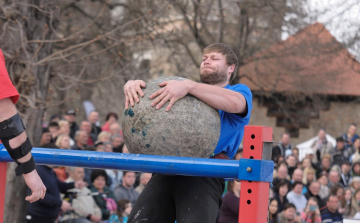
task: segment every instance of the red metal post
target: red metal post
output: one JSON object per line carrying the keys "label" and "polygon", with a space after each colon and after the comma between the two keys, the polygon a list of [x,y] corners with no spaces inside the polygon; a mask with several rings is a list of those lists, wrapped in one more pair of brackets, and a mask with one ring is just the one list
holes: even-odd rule
{"label": "red metal post", "polygon": [[[263,223],[267,222],[268,212],[269,186],[270,186],[268,182],[261,182],[241,181],[240,203],[239,212],[239,222],[246,223]],[[254,126],[245,126],[243,149],[243,158],[250,159],[263,159],[264,142],[268,141],[272,141],[272,127]],[[242,168],[247,168],[245,167],[239,167]]]}
{"label": "red metal post", "polygon": [[0,162],[0,223],[3,223],[4,214],[5,198],[6,179],[7,167],[7,163],[5,162]]}

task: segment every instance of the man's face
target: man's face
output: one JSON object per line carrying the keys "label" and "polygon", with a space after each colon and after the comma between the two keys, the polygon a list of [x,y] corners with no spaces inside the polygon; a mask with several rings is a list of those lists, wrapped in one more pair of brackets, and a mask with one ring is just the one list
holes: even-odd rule
{"label": "man's face", "polygon": [[287,164],[291,167],[295,167],[296,163],[296,158],[293,156],[289,156],[286,160]]}
{"label": "man's face", "polygon": [[319,139],[324,139],[326,135],[325,131],[324,130],[320,130],[318,134]]}
{"label": "man's face", "polygon": [[322,164],[323,168],[328,169],[330,168],[331,161],[329,159],[325,158],[322,160]]}
{"label": "man's face", "polygon": [[123,184],[124,184],[128,187],[132,187],[134,185],[135,181],[135,172],[127,172],[125,176],[123,176]]}
{"label": "man's face", "polygon": [[357,128],[356,126],[352,125],[351,125],[348,130],[348,133],[353,136],[356,134]]}
{"label": "man's face", "polygon": [[228,66],[227,63],[225,55],[215,52],[211,52],[203,55],[202,62],[200,66],[200,79],[202,83],[204,83],[212,85],[229,82],[228,81],[229,79],[231,74],[235,67],[236,66]]}
{"label": "man's face", "polygon": [[75,116],[73,115],[66,115],[65,114],[64,119],[71,123],[75,122]]}
{"label": "man's face", "polygon": [[297,184],[293,189],[294,193],[298,194],[302,194],[303,186],[301,184]]}
{"label": "man's face", "polygon": [[82,131],[77,138],[77,140],[80,144],[85,145],[86,145],[88,140],[88,136],[86,132]]}
{"label": "man's face", "polygon": [[303,171],[300,169],[296,169],[293,173],[293,181],[299,181],[301,182],[303,178]]}
{"label": "man's face", "polygon": [[116,148],[122,144],[123,143],[123,139],[120,137],[116,137],[112,142],[114,148]]}
{"label": "man's face", "polygon": [[49,130],[51,134],[55,134],[59,131],[59,127],[55,126],[51,126],[50,128],[49,126]]}
{"label": "man's face", "polygon": [[282,144],[286,146],[287,145],[289,144],[290,140],[290,136],[287,134],[283,134],[282,138],[281,139]]}
{"label": "man's face", "polygon": [[120,125],[117,123],[115,123],[110,126],[110,131],[111,135],[118,134],[120,133],[121,129]]}
{"label": "man's face", "polygon": [[281,179],[285,179],[287,175],[288,171],[286,166],[285,165],[281,165],[278,169],[277,174],[277,178]]}
{"label": "man's face", "polygon": [[76,167],[74,171],[71,171],[69,172],[72,178],[76,181],[83,181],[84,177],[84,168]]}
{"label": "man's face", "polygon": [[329,178],[330,182],[331,182],[335,184],[339,182],[339,176],[337,172],[330,172]]}
{"label": "man's face", "polygon": [[288,221],[293,220],[295,218],[295,214],[296,212],[295,208],[289,207],[291,208],[289,208],[285,210],[284,211],[284,215]]}
{"label": "man's face", "polygon": [[47,132],[43,133],[41,139],[41,143],[39,144],[43,145],[47,144],[51,142],[51,134],[50,132]]}
{"label": "man's face", "polygon": [[347,175],[347,173],[348,175],[351,169],[351,165],[349,164],[344,164],[340,167],[342,168],[342,172]]}
{"label": "man's face", "polygon": [[91,124],[90,122],[82,122],[82,125],[81,123],[80,129],[85,131],[86,133],[90,134],[91,132],[91,127],[92,129]]}
{"label": "man's face", "polygon": [[335,212],[337,208],[338,204],[338,198],[335,196],[331,196],[327,202],[327,206],[330,211]]}
{"label": "man's face", "polygon": [[99,116],[98,112],[91,112],[89,115],[88,120],[89,118],[89,122],[92,122],[90,123],[95,124],[98,120]]}
{"label": "man's face", "polygon": [[315,183],[312,183],[309,187],[310,192],[314,195],[316,196],[316,194],[317,196],[320,190],[320,184],[317,182],[313,182]]}
{"label": "man's face", "polygon": [[336,146],[338,150],[342,150],[344,147],[344,142],[340,141],[339,140],[336,144],[338,145]]}

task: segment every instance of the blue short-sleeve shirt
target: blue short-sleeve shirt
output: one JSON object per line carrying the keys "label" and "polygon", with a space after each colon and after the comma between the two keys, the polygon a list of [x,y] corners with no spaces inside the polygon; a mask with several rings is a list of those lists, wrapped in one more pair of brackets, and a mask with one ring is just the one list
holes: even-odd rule
{"label": "blue short-sleeve shirt", "polygon": [[248,125],[250,118],[252,106],[252,94],[250,89],[246,85],[238,84],[232,86],[228,85],[223,88],[241,93],[245,98],[247,105],[247,112],[245,117],[243,117],[238,114],[229,113],[221,110],[219,110],[220,117],[221,123],[221,131],[219,140],[216,148],[214,151],[213,155],[224,152],[232,159],[236,153],[241,142],[244,134],[244,129],[245,125]]}

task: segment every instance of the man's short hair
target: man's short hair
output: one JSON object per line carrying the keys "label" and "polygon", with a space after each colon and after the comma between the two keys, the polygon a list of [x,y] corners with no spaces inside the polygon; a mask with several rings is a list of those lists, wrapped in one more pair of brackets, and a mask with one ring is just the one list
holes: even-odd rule
{"label": "man's short hair", "polygon": [[332,197],[334,197],[338,199],[337,195],[333,194],[330,194],[327,199],[327,202],[331,200],[329,199]]}
{"label": "man's short hair", "polygon": [[324,154],[322,158],[321,159],[321,160],[326,159],[330,160],[331,162],[331,155],[329,154]]}
{"label": "man's short hair", "polygon": [[293,189],[298,185],[304,186],[303,185],[303,183],[299,181],[295,181],[293,184],[292,189]]}
{"label": "man's short hair", "polygon": [[56,122],[51,122],[48,126],[48,128],[52,127],[56,127],[59,128],[59,124]]}
{"label": "man's short hair", "polygon": [[296,209],[295,205],[291,203],[286,203],[288,204],[285,204],[283,209],[284,211],[290,208],[294,208],[296,211]]}
{"label": "man's short hair", "polygon": [[344,142],[344,141],[343,137],[337,137],[336,140],[336,142]]}
{"label": "man's short hair", "polygon": [[285,165],[287,169],[288,167],[288,166],[286,162],[284,161],[282,161],[278,163],[276,167],[276,171],[278,171],[278,169],[279,169],[281,165]]}
{"label": "man's short hair", "polygon": [[123,176],[126,176],[127,173],[136,173],[133,171],[123,171]]}
{"label": "man's short hair", "polygon": [[208,46],[203,50],[203,54],[214,52],[220,53],[224,55],[226,58],[226,62],[228,66],[231,66],[233,63],[235,66],[234,72],[231,75],[229,82],[231,82],[236,74],[235,73],[236,69],[238,65],[238,59],[236,55],[231,49],[230,47],[222,43],[215,43]]}
{"label": "man's short hair", "polygon": [[110,137],[111,142],[115,140],[117,138],[124,138],[119,134],[115,134]]}
{"label": "man's short hair", "polygon": [[75,132],[74,139],[78,139],[77,138],[80,134],[82,132],[86,132],[83,130],[78,130]]}

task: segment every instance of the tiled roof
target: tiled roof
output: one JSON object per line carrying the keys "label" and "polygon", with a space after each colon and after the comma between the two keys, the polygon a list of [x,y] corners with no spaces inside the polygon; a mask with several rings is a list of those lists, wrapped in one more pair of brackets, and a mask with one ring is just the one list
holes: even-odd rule
{"label": "tiled roof", "polygon": [[343,45],[339,43],[321,23],[315,23],[300,31],[286,40],[275,44],[263,51],[258,53],[248,60],[245,65],[239,68],[240,83],[245,84],[252,90],[262,90],[274,92],[285,92],[313,94],[340,95],[360,96],[360,64],[348,51]]}

